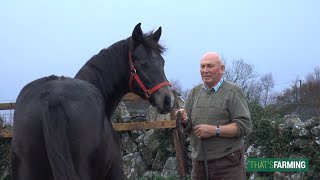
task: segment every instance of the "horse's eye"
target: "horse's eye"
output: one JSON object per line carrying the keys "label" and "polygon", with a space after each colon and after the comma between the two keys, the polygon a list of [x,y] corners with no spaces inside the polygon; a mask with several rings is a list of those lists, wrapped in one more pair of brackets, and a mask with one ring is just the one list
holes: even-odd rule
{"label": "horse's eye", "polygon": [[148,61],[146,60],[148,59],[142,58],[144,59],[140,59],[139,61],[142,65],[146,65]]}

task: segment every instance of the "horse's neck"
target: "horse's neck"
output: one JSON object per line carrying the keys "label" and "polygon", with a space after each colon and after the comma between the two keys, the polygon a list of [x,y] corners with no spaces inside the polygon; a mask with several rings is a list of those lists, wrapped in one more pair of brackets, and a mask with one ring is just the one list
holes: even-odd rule
{"label": "horse's neck", "polygon": [[105,106],[105,110],[107,118],[110,118],[119,103],[124,95],[129,92],[128,81],[129,83],[130,69],[128,59],[128,50],[130,49],[123,45],[122,48],[112,46],[96,55],[89,60],[79,71],[75,77],[76,78],[86,81],[92,84],[99,89],[102,94],[104,98]]}

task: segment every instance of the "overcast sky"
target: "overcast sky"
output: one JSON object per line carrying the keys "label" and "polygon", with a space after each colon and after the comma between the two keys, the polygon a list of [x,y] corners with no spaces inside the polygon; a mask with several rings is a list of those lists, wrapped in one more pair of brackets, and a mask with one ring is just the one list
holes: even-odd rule
{"label": "overcast sky", "polygon": [[247,62],[254,65],[256,72],[260,74],[272,73],[278,90],[288,87],[299,77],[302,79],[316,67],[320,65],[320,1],[316,0],[297,1],[293,0],[274,0],[264,1],[260,0],[206,1],[164,1],[139,0],[131,1],[116,0],[111,2],[106,0],[98,1],[75,1],[71,0],[41,1],[28,0],[26,1],[8,0],[0,2],[0,102],[15,100],[23,86],[35,79],[53,74],[73,77],[86,61],[102,49],[130,36],[135,25],[141,21],[143,31],[148,32],[161,26],[164,30],[160,41],[168,48],[164,55],[166,61],[165,68],[168,79],[178,79],[184,88],[190,88],[200,82],[199,67],[199,60],[206,51],[216,51],[229,60],[242,58]]}

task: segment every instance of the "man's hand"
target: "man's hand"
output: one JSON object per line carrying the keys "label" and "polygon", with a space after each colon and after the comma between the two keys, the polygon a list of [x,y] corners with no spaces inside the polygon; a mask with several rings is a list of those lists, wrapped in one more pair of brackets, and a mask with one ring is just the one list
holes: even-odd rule
{"label": "man's hand", "polygon": [[194,132],[197,138],[198,137],[199,139],[203,138],[207,138],[213,136],[215,134],[215,130],[214,126],[205,124],[201,124],[194,127]]}
{"label": "man's hand", "polygon": [[181,120],[181,124],[186,124],[188,120],[188,116],[185,110],[186,109],[179,109],[175,111],[175,114],[177,118],[178,111],[181,115],[181,119],[179,120]]}

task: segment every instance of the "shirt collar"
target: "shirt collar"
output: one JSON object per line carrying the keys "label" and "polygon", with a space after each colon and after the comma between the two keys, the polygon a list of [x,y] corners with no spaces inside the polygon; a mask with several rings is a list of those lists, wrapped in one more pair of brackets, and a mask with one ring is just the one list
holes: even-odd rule
{"label": "shirt collar", "polygon": [[217,92],[219,88],[223,82],[224,81],[222,77],[221,80],[213,87],[209,89],[208,88],[204,83],[202,88],[207,92],[208,92],[212,91]]}

